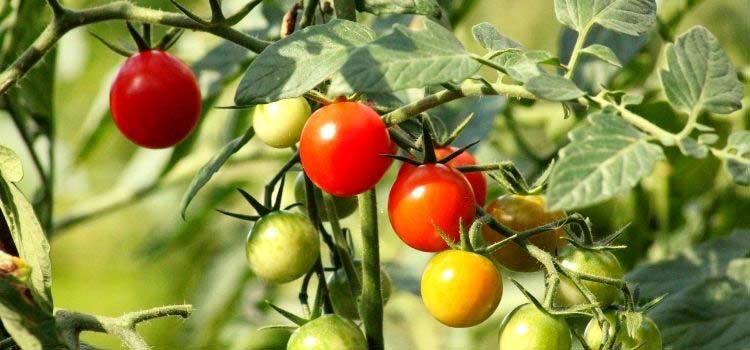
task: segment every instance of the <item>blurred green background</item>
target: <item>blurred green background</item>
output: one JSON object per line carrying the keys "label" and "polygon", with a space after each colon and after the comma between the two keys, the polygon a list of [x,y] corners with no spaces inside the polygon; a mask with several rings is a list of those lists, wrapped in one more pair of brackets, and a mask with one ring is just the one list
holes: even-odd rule
{"label": "blurred green background", "polygon": [[[52,237],[53,291],[56,307],[109,315],[166,304],[193,303],[197,312],[189,321],[157,320],[140,327],[155,349],[239,349],[257,327],[285,322],[261,304],[266,297],[293,311],[301,311],[296,296],[300,281],[279,287],[269,286],[251,277],[244,263],[243,242],[250,225],[218,215],[213,208],[249,211],[232,189],[238,186],[259,194],[264,181],[279,168],[290,152],[271,150],[252,140],[208,185],[189,209],[187,222],[179,217],[179,203],[186,186],[199,167],[232,137],[226,125],[247,125],[244,113],[212,109],[207,115],[193,152],[165,177],[154,183],[170,152],[137,149],[122,138],[110,122],[86,158],[79,157],[83,139],[107,106],[108,88],[115,71],[125,58],[111,52],[80,28],[67,35],[58,46],[54,106],[58,129],[55,218],[58,222],[101,206],[116,204],[111,210],[60,230]],[[634,192],[587,211],[599,231],[605,234],[631,221],[625,240],[632,247],[621,255],[628,266],[669,255],[677,248],[747,225],[748,191],[732,186],[718,170],[719,164],[713,160],[696,161],[683,157],[670,166],[665,163]],[[380,187],[382,257],[398,288],[386,309],[386,340],[389,349],[494,349],[499,320],[524,299],[507,280],[502,305],[492,320],[469,330],[448,329],[429,317],[417,293],[419,273],[430,256],[407,248],[394,235],[383,212],[388,186],[394,179],[391,172]],[[488,119],[494,128],[476,152],[481,162],[514,159],[529,173],[538,173],[540,167],[518,143],[519,134],[532,145],[532,153],[543,156],[557,149],[576,119],[564,120],[560,105],[538,104],[513,108],[520,132],[511,135],[505,118]],[[470,33],[472,25],[486,20],[528,48],[557,52],[561,26],[555,21],[552,0],[481,0],[454,30],[471,51],[480,52]],[[750,65],[750,8],[745,0],[710,0],[696,7],[679,26],[676,34],[697,23],[708,27],[719,39],[738,68]],[[172,51],[187,62],[195,62],[220,41],[206,34],[187,32]],[[30,158],[9,119],[0,117],[0,140],[23,156],[27,176],[22,184],[28,194],[38,185]],[[104,23],[89,28],[100,35],[120,41],[128,40],[122,23]],[[748,125],[747,108],[740,112],[708,122],[716,126]],[[83,340],[106,349],[120,348],[116,338],[87,334]],[[522,280],[534,293],[541,293],[542,275],[506,275]],[[257,9],[242,25],[248,28],[264,27],[266,22]],[[647,115],[657,121],[668,119],[673,111],[652,106]],[[174,11],[167,0],[161,1],[134,1],[140,5]],[[231,84],[215,105],[231,106],[234,88]],[[685,1],[659,1],[662,17]],[[68,7],[92,6],[106,1],[64,0]],[[207,13],[207,4],[196,0],[184,3],[197,11]],[[358,237],[356,216],[345,221]],[[226,8],[238,8],[240,1],[225,2]],[[648,71],[636,70],[634,74],[645,80]],[[647,88],[659,82],[652,77],[646,81]],[[289,174],[287,195],[295,174]]]}

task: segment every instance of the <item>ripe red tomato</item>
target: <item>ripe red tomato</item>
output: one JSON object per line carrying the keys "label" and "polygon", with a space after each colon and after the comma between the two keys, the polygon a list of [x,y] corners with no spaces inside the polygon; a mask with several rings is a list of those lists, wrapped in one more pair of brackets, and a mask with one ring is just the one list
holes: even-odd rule
{"label": "ripe red tomato", "polygon": [[160,148],[171,147],[186,138],[195,127],[201,112],[201,95],[195,76],[187,65],[167,52],[155,50],[141,52],[127,59],[119,71],[110,91],[110,106],[114,122],[126,138],[138,145],[149,148]]}
{"label": "ripe red tomato", "polygon": [[307,122],[302,132],[299,146],[302,166],[309,177],[316,185],[328,193],[340,197],[353,196],[371,189],[382,177],[392,162],[390,158],[380,155],[389,154],[394,150],[386,126],[377,113],[368,106],[355,102],[339,102],[327,105],[314,112]]}
{"label": "ripe red tomato", "polygon": [[[487,184],[485,176],[482,172],[472,172],[470,173],[463,173],[463,174],[471,185],[477,204],[484,206],[486,200],[487,190]],[[465,151],[445,164],[451,167],[455,167],[473,165],[477,164],[476,159],[467,151]],[[434,149],[438,161],[450,155],[460,148],[449,146]],[[407,163],[403,163],[399,171],[399,175],[404,172],[415,168],[415,166]]]}
{"label": "ripe red tomato", "polygon": [[475,199],[470,185],[464,176],[454,169],[442,164],[423,164],[398,176],[390,191],[388,204],[389,218],[393,229],[406,244],[418,250],[429,252],[435,252],[443,250],[448,247],[436,229],[436,225],[449,237],[455,241],[459,240],[459,220],[466,226],[470,225],[475,215]]}

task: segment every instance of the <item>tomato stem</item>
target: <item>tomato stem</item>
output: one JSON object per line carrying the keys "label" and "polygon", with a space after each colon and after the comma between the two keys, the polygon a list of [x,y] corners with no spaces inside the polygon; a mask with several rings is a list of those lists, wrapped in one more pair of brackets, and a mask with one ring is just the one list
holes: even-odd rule
{"label": "tomato stem", "polygon": [[335,204],[332,197],[327,194],[322,194],[324,204],[333,234],[336,250],[345,273],[351,293],[348,296],[352,298],[350,301],[351,305],[356,305],[356,300],[355,296],[360,294],[361,285],[351,257],[348,251],[346,239],[340,226],[339,219]]}
{"label": "tomato stem", "polygon": [[364,325],[369,350],[384,350],[383,325],[383,302],[380,282],[380,267],[379,244],[377,216],[377,201],[375,189],[372,189],[358,196],[360,212],[361,229],[363,248],[363,277],[362,300],[360,312]]}

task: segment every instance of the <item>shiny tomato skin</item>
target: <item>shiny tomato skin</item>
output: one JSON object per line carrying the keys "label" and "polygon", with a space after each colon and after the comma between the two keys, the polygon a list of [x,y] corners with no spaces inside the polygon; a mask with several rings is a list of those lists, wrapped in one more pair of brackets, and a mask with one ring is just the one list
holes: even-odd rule
{"label": "shiny tomato skin", "polygon": [[499,350],[570,350],[572,346],[572,337],[570,328],[564,319],[550,315],[539,310],[532,304],[523,304],[515,309],[505,317],[501,325],[499,336]]}
{"label": "shiny tomato skin", "polygon": [[186,138],[196,126],[201,112],[201,95],[195,76],[187,65],[167,52],[155,50],[141,52],[127,59],[119,71],[111,87],[110,94],[110,108],[114,122],[123,135],[135,144],[148,148],[164,148],[173,146]]}
{"label": "shiny tomato skin", "polygon": [[470,225],[475,215],[475,199],[470,185],[464,176],[454,169],[442,164],[423,164],[398,176],[392,187],[389,195],[388,208],[389,217],[392,227],[402,241],[413,248],[427,252],[436,252],[444,250],[449,247],[436,228],[440,228],[446,235],[455,241],[459,240],[459,228],[461,222],[465,227]]}
{"label": "shiny tomato skin", "polygon": [[[474,193],[477,204],[483,207],[486,201],[487,189],[487,182],[485,176],[482,172],[472,172],[470,173],[463,173],[470,184]],[[457,167],[477,164],[476,159],[467,151],[465,151],[445,164],[451,167]],[[440,160],[450,155],[460,148],[450,146],[435,148],[435,153],[438,160]],[[413,170],[415,166],[404,162],[399,170],[399,175],[407,171]]]}
{"label": "shiny tomato skin", "polygon": [[313,113],[303,128],[299,147],[302,166],[312,181],[325,192],[340,197],[354,196],[373,188],[381,179],[392,162],[390,158],[381,155],[393,153],[393,146],[386,125],[372,108],[358,102],[338,102],[324,106]]}
{"label": "shiny tomato skin", "polygon": [[276,211],[265,215],[256,222],[248,235],[246,242],[246,256],[251,270],[258,276],[269,282],[280,284],[290,282],[302,276],[311,269],[319,257],[319,239],[316,229],[308,217],[299,213],[284,211]]}
{"label": "shiny tomato skin", "polygon": [[481,323],[491,316],[499,304],[502,297],[503,288],[501,275],[492,261],[481,255],[471,252],[456,250],[448,250],[437,254],[429,262],[423,273],[421,281],[421,293],[424,305],[437,320],[450,327],[470,327]]}
{"label": "shiny tomato skin", "polygon": [[[624,270],[615,255],[609,251],[601,250],[567,249],[559,256],[560,264],[567,269],[580,273],[601,277],[620,280],[624,278]],[[588,303],[585,297],[570,279],[565,276],[561,277],[559,286],[556,291],[555,301],[559,306],[569,307]],[[589,289],[599,303],[602,308],[610,306],[622,296],[621,290],[615,286],[593,281],[583,280],[580,282]]]}
{"label": "shiny tomato skin", "polygon": [[304,97],[283,99],[266,104],[258,104],[252,108],[250,114],[255,132],[255,135],[265,144],[275,148],[284,148],[293,146],[298,142],[304,125],[311,113],[311,109],[308,103]]}
{"label": "shiny tomato skin", "polygon": [[[522,195],[508,194],[500,197],[490,203],[486,208],[486,212],[499,222],[512,229],[518,231],[531,229],[564,218],[566,214],[562,211],[546,212],[544,197],[536,195]],[[493,258],[499,263],[510,270],[520,272],[531,272],[540,270],[542,266],[539,262],[527,253],[517,243],[511,243],[492,253]],[[554,254],[567,244],[564,229],[560,228],[535,235],[528,240],[544,251]],[[488,245],[502,240],[505,236],[486,225],[482,227],[484,239]]]}

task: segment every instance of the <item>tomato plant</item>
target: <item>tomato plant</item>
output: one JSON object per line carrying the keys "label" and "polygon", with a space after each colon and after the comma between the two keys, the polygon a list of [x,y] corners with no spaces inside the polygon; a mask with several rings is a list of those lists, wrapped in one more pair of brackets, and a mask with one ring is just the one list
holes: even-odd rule
{"label": "tomato plant", "polygon": [[364,104],[353,102],[336,102],[323,107],[315,111],[305,125],[301,136],[299,148],[302,165],[306,173],[317,186],[333,195],[343,197],[357,195],[372,188],[382,177],[392,161],[382,155],[393,153],[393,147],[386,127],[376,112]]}
{"label": "tomato plant", "polygon": [[[637,349],[650,350],[662,350],[662,337],[660,332],[653,320],[646,316],[643,316],[640,325],[634,329],[628,329],[626,323],[622,323],[617,331],[614,345],[618,346],[623,350],[633,350]],[[597,321],[592,319],[585,328],[584,339],[589,348],[594,350],[602,348],[602,330]],[[609,332],[609,336],[615,336],[617,317],[615,313],[606,313],[606,319],[610,325]]]}
{"label": "tomato plant", "polygon": [[432,258],[423,272],[420,287],[423,302],[430,313],[438,320],[444,324],[453,327],[469,327],[474,326],[486,320],[496,309],[502,297],[503,285],[500,273],[492,262],[487,258],[475,253],[457,250],[449,250],[437,254]]}
{"label": "tomato plant", "polygon": [[[750,228],[750,137],[746,91],[750,70],[746,49],[748,7],[740,1],[547,0],[545,12],[532,1],[419,0],[320,0],[171,2],[174,8],[154,10],[152,2],[78,0],[72,9],[68,0],[0,1],[0,348],[77,350],[90,347],[237,349],[253,348],[382,350],[392,348],[531,349],[593,347],[629,349],[741,348],[750,333],[741,316],[748,313]],[[103,295],[142,309],[143,303],[192,301],[196,306],[178,304],[104,316],[64,309],[60,305],[106,306]],[[159,329],[140,335],[140,323],[165,316],[188,318],[184,334]],[[523,298],[502,298],[501,266],[511,270],[511,280]],[[112,143],[114,130],[142,148],[172,148],[156,152]],[[472,327],[469,337],[454,337],[442,327]],[[392,183],[388,171],[393,159],[404,163]],[[501,323],[488,321],[497,310],[513,310]],[[91,45],[79,35],[85,28],[104,45]],[[112,52],[127,57],[121,67],[113,67]],[[116,42],[127,29],[135,46]],[[110,334],[107,339],[80,337],[90,331]],[[228,195],[237,188],[247,203],[238,203]],[[291,173],[302,173],[293,187],[286,183]],[[384,311],[394,285],[399,291]],[[52,283],[52,264],[61,265]]]}
{"label": "tomato plant", "polygon": [[[492,216],[499,222],[517,231],[524,231],[565,218],[565,214],[561,211],[553,212],[546,212],[544,198],[537,195],[511,195],[503,195],[491,202],[486,209],[487,213]],[[542,268],[541,264],[526,252],[516,243],[511,243],[493,253],[493,257],[503,266],[513,271],[526,272],[537,271]],[[543,250],[553,254],[566,245],[565,230],[561,228],[539,234],[529,238],[530,242]],[[491,243],[501,241],[506,236],[485,225],[483,234],[486,242]]]}
{"label": "tomato plant", "polygon": [[253,122],[253,127],[258,138],[268,145],[275,148],[284,148],[293,146],[298,142],[305,123],[310,116],[311,110],[307,101],[302,97],[284,99],[267,104],[260,104],[253,107],[250,114]]}
{"label": "tomato plant", "polygon": [[362,333],[354,323],[342,317],[335,315],[324,315],[305,324],[295,331],[292,335],[287,345],[287,350],[367,350],[367,343]]}
{"label": "tomato plant", "polygon": [[269,281],[276,283],[284,283],[292,281],[300,277],[310,270],[319,256],[319,239],[315,229],[309,219],[305,216],[297,213],[285,212],[273,212],[260,218],[255,224],[248,235],[246,246],[247,257],[250,267],[255,274]]}
{"label": "tomato plant", "polygon": [[[564,252],[560,258],[560,264],[565,268],[576,273],[580,273],[598,277],[607,278],[613,280],[621,280],[624,276],[624,272],[617,258],[610,251],[599,251],[575,249],[571,249]],[[586,280],[582,282],[591,292],[595,296],[597,301],[604,307],[608,306],[617,300],[620,295],[619,287],[599,282]],[[585,297],[570,279],[562,278],[557,301],[563,305],[580,305],[588,302]]]}
{"label": "tomato plant", "polygon": [[187,137],[195,127],[201,112],[201,94],[195,77],[188,66],[167,52],[156,50],[147,50],[139,53],[127,59],[120,69],[110,90],[110,106],[114,122],[123,135],[131,141],[141,146],[151,148],[163,148],[173,146]]}
{"label": "tomato plant", "polygon": [[546,350],[560,350],[571,349],[572,340],[571,331],[567,323],[562,319],[551,315],[538,309],[532,304],[525,304],[518,307],[505,317],[500,328],[499,341],[499,350],[525,349]]}

